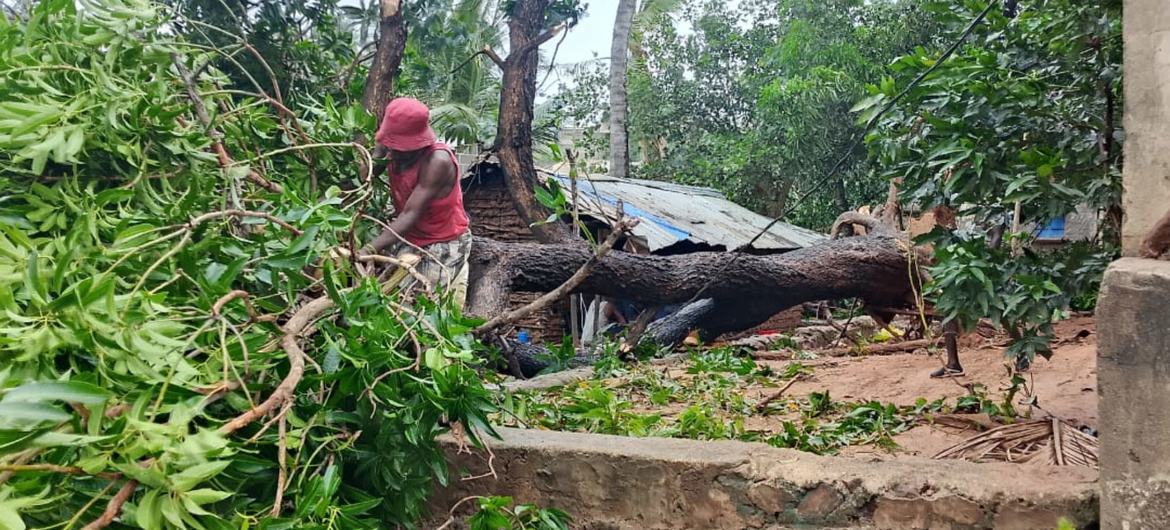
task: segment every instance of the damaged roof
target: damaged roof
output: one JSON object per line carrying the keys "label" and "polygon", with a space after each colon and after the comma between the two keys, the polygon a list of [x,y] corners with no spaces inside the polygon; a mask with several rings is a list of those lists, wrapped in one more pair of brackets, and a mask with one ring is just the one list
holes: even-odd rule
{"label": "damaged roof", "polygon": [[[651,252],[683,242],[734,249],[746,244],[772,221],[769,217],[762,216],[728,200],[714,189],[665,182],[633,179],[623,179],[606,176],[592,176],[578,180],[577,204],[582,213],[611,225],[616,219],[616,201],[621,200],[626,215],[641,219],[631,232],[644,241]],[[806,247],[825,240],[826,235],[779,221],[751,246],[757,250],[784,251]],[[557,179],[568,200],[571,186],[569,177],[558,173],[542,172],[544,177]]]}

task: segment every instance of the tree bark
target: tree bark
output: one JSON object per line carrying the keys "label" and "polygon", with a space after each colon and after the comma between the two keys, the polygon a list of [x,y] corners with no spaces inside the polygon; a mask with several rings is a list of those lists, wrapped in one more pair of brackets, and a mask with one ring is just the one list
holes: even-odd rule
{"label": "tree bark", "polygon": [[536,201],[534,190],[538,184],[534,161],[531,131],[533,122],[539,57],[537,50],[544,30],[549,0],[515,0],[508,20],[510,55],[498,63],[502,71],[501,94],[496,143],[497,155],[504,173],[505,181],[515,208],[526,224],[530,225],[538,241],[547,243],[568,241],[572,239],[571,231],[562,223],[545,223],[550,212]]}
{"label": "tree bark", "polygon": [[636,9],[637,0],[620,0],[618,5],[611,46],[609,88],[610,92],[610,141],[611,161],[609,171],[612,177],[627,178],[629,174],[629,149],[627,123],[627,96],[628,52],[631,27]]}
{"label": "tree bark", "polygon": [[[783,309],[808,301],[859,297],[872,305],[898,307],[907,305],[913,299],[905,243],[894,237],[881,234],[830,241],[781,255],[760,256],[728,253],[701,253],[673,256],[649,256],[615,252],[598,261],[573,292],[623,298],[648,306],[687,303],[697,297],[711,300],[692,310],[691,318],[697,318],[698,327],[707,338],[756,326]],[[490,316],[506,312],[509,292],[517,291],[548,292],[560,286],[593,255],[586,245],[560,244],[556,245],[508,244],[477,238],[472,248],[468,314]],[[662,326],[672,326],[668,319]]]}
{"label": "tree bark", "polygon": [[404,52],[407,38],[407,30],[403,16],[401,0],[380,0],[380,19],[377,49],[369,70],[362,98],[363,107],[377,118],[379,125],[385,108],[393,96],[395,80]]}

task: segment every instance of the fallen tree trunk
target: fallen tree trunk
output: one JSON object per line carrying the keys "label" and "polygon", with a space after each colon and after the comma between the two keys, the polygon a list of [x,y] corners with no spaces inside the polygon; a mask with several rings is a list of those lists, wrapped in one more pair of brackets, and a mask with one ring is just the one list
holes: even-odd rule
{"label": "fallen tree trunk", "polygon": [[[649,306],[686,303],[697,297],[711,300],[695,310],[676,313],[659,325],[668,329],[700,329],[705,339],[756,326],[781,310],[812,300],[861,298],[868,304],[895,307],[905,306],[912,299],[907,245],[895,237],[884,234],[835,240],[784,254],[767,256],[721,253],[702,253],[674,256],[649,256],[615,252],[598,261],[573,292],[621,298]],[[585,244],[511,244],[476,238],[470,259],[471,271],[467,310],[469,314],[489,317],[506,312],[509,295],[513,291],[547,292],[557,288],[594,255]],[[685,327],[671,319],[690,319]]]}

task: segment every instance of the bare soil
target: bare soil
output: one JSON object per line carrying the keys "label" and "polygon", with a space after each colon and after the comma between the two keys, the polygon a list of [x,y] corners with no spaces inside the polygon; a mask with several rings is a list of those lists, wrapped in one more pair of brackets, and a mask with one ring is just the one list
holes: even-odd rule
{"label": "bare soil", "polygon": [[[964,385],[980,383],[986,387],[990,398],[997,399],[1010,383],[1002,346],[994,345],[994,340],[961,348],[960,359],[965,370],[965,376],[947,379],[931,379],[928,374],[943,364],[940,357],[923,354],[906,354],[877,357],[843,358],[812,362],[820,364],[807,381],[797,382],[789,391],[797,394],[828,390],[835,399],[873,400],[911,406],[917,398],[957,398],[969,393]],[[1038,406],[1030,407],[1017,403],[1016,407],[1022,414],[1030,409],[1032,417],[1043,418],[1055,416],[1071,423],[1095,428],[1098,424],[1096,355],[1097,343],[1095,323],[1091,317],[1080,317],[1056,323],[1057,342],[1051,360],[1037,359],[1028,374],[1029,385]],[[900,448],[893,455],[930,456],[975,434],[979,430],[973,424],[961,429],[961,421],[937,421],[932,424],[920,425],[893,438]],[[888,458],[892,454],[881,449],[857,446],[844,449],[841,453]],[[982,418],[968,418],[978,422]]]}
{"label": "bare soil", "polygon": [[[1003,336],[987,339],[972,333],[961,340],[960,359],[965,370],[965,375],[950,378],[932,379],[929,374],[943,364],[942,351],[932,354],[925,350],[882,356],[848,357],[825,357],[802,362],[814,370],[785,390],[783,402],[788,403],[789,411],[746,417],[745,425],[749,430],[775,433],[782,427],[782,422],[799,416],[799,400],[814,392],[828,392],[834,401],[862,402],[875,401],[910,407],[921,398],[931,401],[943,398],[950,404],[970,393],[970,385],[982,384],[988,399],[1002,401],[1010,380]],[[1024,393],[1016,397],[1015,409],[1021,414],[1037,418],[1058,417],[1075,425],[1093,427],[1097,426],[1096,357],[1097,337],[1093,317],[1078,317],[1055,324],[1056,338],[1052,360],[1038,358],[1025,376],[1034,405],[1023,404],[1030,397]],[[842,455],[884,459],[902,456],[931,456],[995,424],[986,414],[954,414],[936,417],[894,437],[898,447],[893,450],[871,446],[852,446],[841,450]],[[777,392],[779,385],[772,382],[745,385],[738,390],[749,403],[757,403]],[[668,419],[681,412],[689,404],[679,403],[658,407],[631,396],[638,412],[659,414]],[[678,381],[690,378],[683,367],[667,369],[670,377]],[[758,361],[781,373],[791,361]]]}

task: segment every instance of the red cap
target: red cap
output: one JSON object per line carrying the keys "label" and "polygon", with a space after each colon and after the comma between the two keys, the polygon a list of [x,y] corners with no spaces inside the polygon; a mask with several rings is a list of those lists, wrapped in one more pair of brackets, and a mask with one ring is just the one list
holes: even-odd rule
{"label": "red cap", "polygon": [[429,110],[427,106],[415,98],[395,98],[387,105],[382,122],[375,136],[377,142],[393,150],[400,151],[412,151],[424,148],[436,143],[437,139],[429,124]]}

